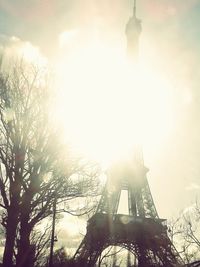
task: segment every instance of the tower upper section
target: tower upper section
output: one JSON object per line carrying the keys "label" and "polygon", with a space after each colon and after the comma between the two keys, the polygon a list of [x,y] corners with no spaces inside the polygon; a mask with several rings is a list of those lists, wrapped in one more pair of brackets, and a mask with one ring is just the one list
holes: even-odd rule
{"label": "tower upper section", "polygon": [[132,15],[129,19],[126,25],[126,31],[125,29],[127,40],[127,54],[129,59],[133,61],[137,61],[138,60],[139,52],[139,38],[142,30],[141,21],[141,20],[136,17],[136,0],[134,0],[133,14]]}

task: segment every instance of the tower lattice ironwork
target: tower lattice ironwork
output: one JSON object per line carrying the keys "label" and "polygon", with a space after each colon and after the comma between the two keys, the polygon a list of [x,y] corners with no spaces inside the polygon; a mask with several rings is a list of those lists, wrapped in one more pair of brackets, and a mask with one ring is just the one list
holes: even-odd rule
{"label": "tower lattice ironwork", "polygon": [[[164,219],[160,219],[156,210],[150,190],[146,175],[148,170],[144,165],[142,159],[135,159],[130,162],[121,162],[109,169],[107,176],[107,181],[95,214],[89,219],[87,227],[87,232],[74,257],[75,260],[80,263],[80,266],[94,266],[103,250],[110,246],[119,246],[124,248],[134,254],[138,267],[146,267],[161,266],[166,267],[179,266],[183,266],[182,260],[170,240],[167,234],[167,228]],[[128,215],[118,214],[119,201],[122,190],[127,190],[128,198]]]}

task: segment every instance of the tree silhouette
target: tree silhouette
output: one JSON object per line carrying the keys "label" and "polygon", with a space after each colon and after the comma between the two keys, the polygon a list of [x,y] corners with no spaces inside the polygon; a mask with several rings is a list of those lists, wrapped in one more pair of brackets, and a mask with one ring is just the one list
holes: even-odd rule
{"label": "tree silhouette", "polygon": [[35,245],[31,243],[30,237],[36,225],[52,213],[52,207],[55,197],[58,203],[87,195],[95,193],[98,170],[95,165],[89,165],[82,159],[72,156],[70,149],[67,149],[59,138],[59,131],[52,122],[49,107],[50,100],[51,100],[48,80],[46,70],[42,70],[37,68],[32,65],[25,64],[21,63],[10,69],[9,73],[1,70],[0,75],[0,190],[1,194],[0,199],[0,206],[2,210],[1,222],[5,230],[5,247],[3,257],[3,267],[10,267],[14,264],[21,267],[32,267],[35,253]]}
{"label": "tree silhouette", "polygon": [[186,264],[192,264],[192,262],[196,261],[200,264],[200,260],[199,262],[200,256],[199,252],[200,246],[200,236],[199,229],[200,209],[199,204],[197,201],[196,203],[181,213],[180,216],[175,219],[172,219],[168,226],[169,237],[170,237],[173,244],[177,247],[179,252],[183,259]]}

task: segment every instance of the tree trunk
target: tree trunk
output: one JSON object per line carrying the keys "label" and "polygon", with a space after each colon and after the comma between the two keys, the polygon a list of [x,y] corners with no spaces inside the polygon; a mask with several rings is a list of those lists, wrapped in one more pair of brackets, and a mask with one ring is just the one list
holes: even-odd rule
{"label": "tree trunk", "polygon": [[34,257],[35,255],[34,246],[31,245],[30,240],[30,236],[32,229],[29,222],[31,211],[31,200],[33,196],[30,192],[26,192],[25,194],[24,192],[23,200],[21,205],[20,216],[20,230],[19,239],[17,247],[18,251],[16,259],[16,266],[19,267],[32,267],[34,264]]}
{"label": "tree trunk", "polygon": [[9,267],[13,266],[13,258],[15,241],[16,235],[16,231],[18,223],[18,214],[19,216],[18,210],[15,204],[12,206],[10,206],[8,213],[6,231],[6,238],[4,251],[3,258],[3,267]]}
{"label": "tree trunk", "polygon": [[30,236],[31,230],[29,229],[29,225],[26,225],[22,223],[21,225],[20,234],[20,239],[18,245],[18,253],[16,259],[16,266],[19,267],[32,267],[34,264],[34,258],[35,254],[34,245],[33,247],[30,243]]}

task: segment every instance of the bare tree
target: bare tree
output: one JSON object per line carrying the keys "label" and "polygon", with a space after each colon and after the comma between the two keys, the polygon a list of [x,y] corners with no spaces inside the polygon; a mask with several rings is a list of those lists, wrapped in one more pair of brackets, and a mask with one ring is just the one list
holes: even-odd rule
{"label": "bare tree", "polygon": [[51,229],[52,227],[51,222],[47,221],[46,223],[43,222],[36,226],[34,230],[32,232],[30,238],[30,243],[32,244],[34,252],[33,264],[34,264],[37,266],[41,266],[41,262],[43,265],[44,266],[47,261],[48,255],[49,255],[48,251],[49,245],[50,247]]}
{"label": "bare tree", "polygon": [[57,249],[54,254],[53,261],[53,267],[66,267],[68,262],[69,262],[69,258],[70,259],[68,255],[67,255],[65,250],[64,247],[60,247],[62,248]]}
{"label": "bare tree", "polygon": [[[111,246],[106,249],[106,250],[102,252],[98,260],[98,267],[105,266],[112,266],[110,265],[115,266],[116,264],[117,258],[117,254],[118,254],[125,250],[122,246],[122,248],[118,247],[117,249],[115,246]],[[112,261],[113,259],[113,263]],[[120,264],[119,265],[120,267]]]}
{"label": "bare tree", "polygon": [[9,74],[2,71],[0,73],[0,190],[1,194],[0,199],[0,206],[3,210],[1,220],[2,225],[5,229],[5,246],[3,258],[3,266],[5,267],[13,265],[15,243],[17,244],[16,259],[16,266],[25,267],[32,266],[31,260],[34,248],[30,241],[31,234],[35,226],[41,221],[52,213],[52,205],[55,198],[57,202],[70,200],[77,197],[82,197],[86,195],[95,193],[96,185],[96,179],[98,172],[95,165],[89,165],[84,161],[73,156],[68,148],[67,150],[59,139],[59,131],[52,123],[49,108],[49,86],[45,71],[39,70],[33,66],[25,66],[21,63],[13,68]]}
{"label": "bare tree", "polygon": [[186,264],[188,264],[192,262],[200,259],[199,248],[200,250],[200,229],[199,231],[200,213],[199,205],[196,201],[195,205],[192,206],[188,209],[181,213],[179,217],[170,221],[169,226],[169,237],[170,237],[173,244],[175,244],[175,245]]}

